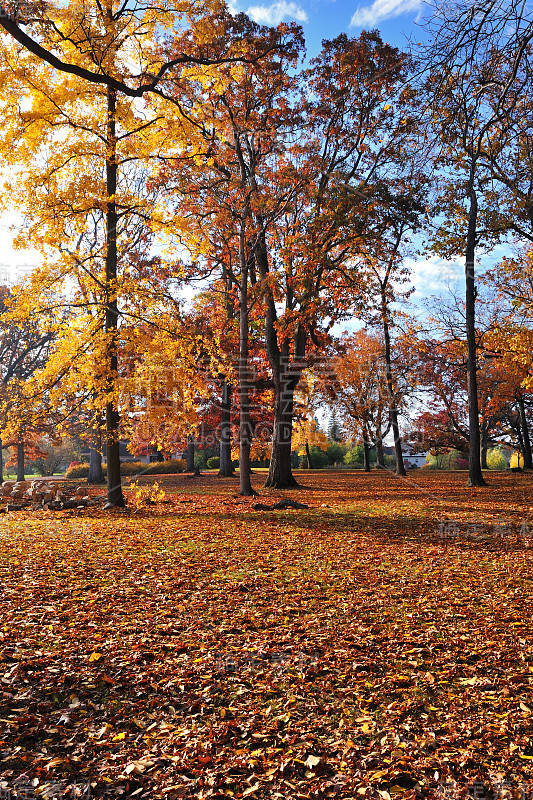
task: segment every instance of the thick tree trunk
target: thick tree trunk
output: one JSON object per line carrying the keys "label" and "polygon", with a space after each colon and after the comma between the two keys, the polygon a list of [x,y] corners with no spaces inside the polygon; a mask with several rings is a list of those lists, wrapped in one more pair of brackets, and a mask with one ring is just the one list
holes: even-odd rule
{"label": "thick tree trunk", "polygon": [[468,402],[469,420],[469,463],[468,486],[486,486],[482,472],[480,456],[481,450],[478,397],[477,374],[477,347],[475,325],[475,303],[477,291],[475,285],[475,253],[477,222],[477,197],[473,187],[470,191],[470,201],[465,266],[466,290],[466,322],[467,356]]}
{"label": "thick tree trunk", "polygon": [[162,450],[161,449],[157,449],[156,454],[156,461],[160,463],[164,462],[164,455]]}
{"label": "thick tree trunk", "polygon": [[187,438],[187,450],[186,448],[187,458],[186,456],[187,463],[186,472],[194,472],[195,470],[194,455],[195,457],[195,441],[194,436],[190,435]]}
{"label": "thick tree trunk", "polygon": [[221,412],[220,435],[219,445],[220,447],[220,456],[219,477],[232,477],[234,474],[231,453],[231,406],[232,386],[224,379],[222,383]]}
{"label": "thick tree trunk", "polygon": [[518,397],[518,402],[520,417],[520,424],[523,446],[524,468],[527,469],[533,469],[531,442],[523,397]]}
{"label": "thick tree trunk", "polygon": [[100,484],[105,483],[105,478],[102,466],[102,455],[101,450],[97,447],[90,447],[90,455],[89,470],[87,482],[93,484]]}
{"label": "thick tree trunk", "polygon": [[17,441],[17,481],[25,481],[25,474],[24,463],[25,459],[24,442],[22,438]]}
{"label": "thick tree trunk", "polygon": [[274,488],[291,488],[299,485],[292,473],[292,462],[291,453],[294,401],[294,385],[292,380],[286,381],[281,374],[276,382],[274,406],[274,421],[271,457],[268,476],[265,482],[265,487]]}
{"label": "thick tree trunk", "polygon": [[399,476],[406,476],[406,472],[403,459],[401,438],[399,431],[398,416],[392,369],[391,349],[388,316],[388,308],[386,295],[382,293],[381,303],[383,334],[384,332],[385,358],[386,381],[389,399],[389,409],[391,426],[393,433],[396,461],[396,474]]}
{"label": "thick tree trunk", "polygon": [[106,214],[106,246],[105,307],[106,363],[106,389],[110,398],[106,405],[107,508],[121,507],[125,505],[121,482],[119,442],[119,425],[120,421],[116,396],[116,386],[118,375],[118,312],[117,289],[118,258],[117,243],[117,228],[118,218],[116,202],[117,180],[116,135],[116,90],[107,88],[106,175],[107,207]]}

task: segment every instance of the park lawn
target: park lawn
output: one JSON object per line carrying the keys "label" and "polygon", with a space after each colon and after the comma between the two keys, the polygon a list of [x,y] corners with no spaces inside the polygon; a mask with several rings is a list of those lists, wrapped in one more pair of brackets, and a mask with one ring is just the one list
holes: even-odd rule
{"label": "park lawn", "polygon": [[[156,481],[155,504],[142,503],[142,495],[125,511],[19,512],[0,516],[1,641],[0,786],[15,799],[17,782],[35,797],[72,797],[203,798],[389,798],[491,796],[489,791],[531,792],[533,757],[533,476],[490,473],[488,489],[466,489],[466,474],[421,471],[400,480],[389,473],[298,472],[305,488],[288,492],[261,492],[260,503],[271,504],[285,495],[309,506],[305,510],[255,511],[256,499],[239,498],[237,481],[214,477],[160,476],[135,482],[149,492]],[[258,489],[265,476],[253,476]]]}

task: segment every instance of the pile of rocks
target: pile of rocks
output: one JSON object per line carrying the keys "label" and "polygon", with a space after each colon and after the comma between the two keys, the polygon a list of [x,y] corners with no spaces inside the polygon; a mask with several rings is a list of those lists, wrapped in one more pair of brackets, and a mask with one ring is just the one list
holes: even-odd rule
{"label": "pile of rocks", "polygon": [[81,486],[75,487],[65,485],[43,479],[30,481],[18,481],[10,480],[4,481],[0,488],[0,494],[5,503],[7,511],[14,511],[29,507],[33,510],[42,509],[59,510],[92,507],[106,500],[106,497],[90,497],[86,487]]}

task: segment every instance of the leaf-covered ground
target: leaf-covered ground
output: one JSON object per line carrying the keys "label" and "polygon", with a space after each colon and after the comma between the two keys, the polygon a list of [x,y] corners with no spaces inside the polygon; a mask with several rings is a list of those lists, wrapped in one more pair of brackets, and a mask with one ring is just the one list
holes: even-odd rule
{"label": "leaf-covered ground", "polygon": [[[236,497],[237,482],[208,476],[194,480],[183,476],[159,479],[171,501],[109,513],[97,510],[3,514],[0,518],[1,625],[0,797],[50,797],[225,798],[393,798],[530,797],[533,792],[533,634],[531,625],[533,570],[533,476],[492,473],[488,489],[466,489],[464,474],[416,473],[404,480],[382,473],[318,472],[300,476],[307,489],[286,494],[310,506],[302,510],[254,512],[251,501]],[[269,503],[285,495],[261,490],[262,500]]]}

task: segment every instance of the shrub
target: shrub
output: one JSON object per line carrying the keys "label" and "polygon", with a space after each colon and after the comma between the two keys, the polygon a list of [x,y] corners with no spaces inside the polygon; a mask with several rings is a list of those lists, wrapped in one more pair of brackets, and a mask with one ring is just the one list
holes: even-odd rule
{"label": "shrub", "polygon": [[218,456],[214,456],[207,459],[207,468],[210,469],[219,469],[220,467],[220,459]]}
{"label": "shrub", "polygon": [[[85,463],[86,464],[78,464],[70,465],[67,469],[65,473],[65,479],[79,479],[88,477],[89,469],[89,464]],[[104,475],[105,473],[105,465],[104,467]]]}
{"label": "shrub", "polygon": [[467,459],[463,458],[457,458],[455,461],[455,469],[462,470],[467,470],[469,467],[469,462]]}
{"label": "shrub", "polygon": [[495,447],[497,448],[490,449],[487,454],[487,465],[489,469],[494,470],[507,470],[508,463],[504,453],[499,447]]}
{"label": "shrub", "polygon": [[[141,462],[121,462],[121,475],[126,477],[141,474],[149,475],[164,474],[174,474],[183,472],[186,468],[186,461],[182,458],[161,462],[153,462],[149,464],[145,464]],[[65,479],[79,479],[88,477],[89,469],[89,464],[84,463],[67,468],[65,475]],[[103,470],[105,476],[107,469],[104,463]]]}
{"label": "shrub", "polygon": [[176,474],[186,471],[187,463],[185,459],[172,459],[164,462],[153,462],[148,465],[140,464],[140,469],[135,472],[128,474],[137,474],[140,472],[147,475],[162,474]]}

